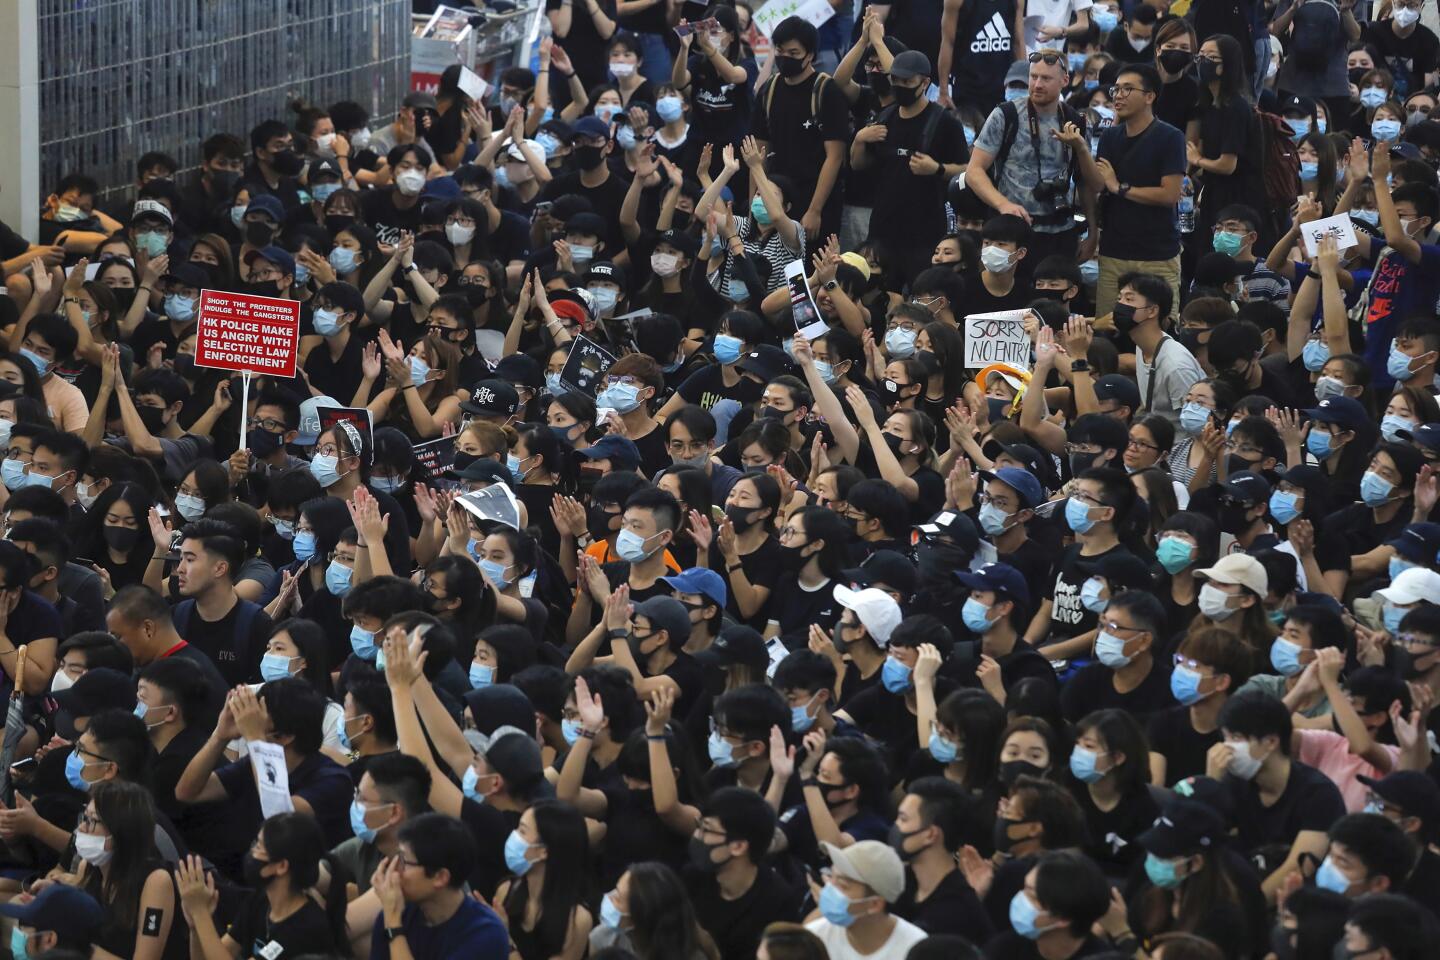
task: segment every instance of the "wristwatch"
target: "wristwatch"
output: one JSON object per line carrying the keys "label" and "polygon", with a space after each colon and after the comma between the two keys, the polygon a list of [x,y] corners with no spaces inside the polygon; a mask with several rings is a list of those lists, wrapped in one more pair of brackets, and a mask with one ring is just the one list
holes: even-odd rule
{"label": "wristwatch", "polygon": [[404,927],[385,927],[384,930],[387,938],[387,942],[392,942],[397,939],[406,935]]}
{"label": "wristwatch", "polygon": [[[407,273],[416,272],[420,269],[418,267],[413,261],[407,265],[403,268],[403,272]],[[1124,188],[1128,190],[1128,187]]]}
{"label": "wristwatch", "polygon": [[1131,185],[1127,183],[1121,183],[1116,192],[1116,196],[1123,199],[1131,189]]}
{"label": "wristwatch", "polygon": [[1071,362],[1070,368],[1072,372],[1088,372],[1090,368],[1087,359],[1076,359]]}

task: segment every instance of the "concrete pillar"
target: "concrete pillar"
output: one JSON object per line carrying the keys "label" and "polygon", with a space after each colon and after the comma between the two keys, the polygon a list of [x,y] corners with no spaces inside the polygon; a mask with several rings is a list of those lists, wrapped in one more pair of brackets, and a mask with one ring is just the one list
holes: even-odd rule
{"label": "concrete pillar", "polygon": [[0,0],[0,132],[0,171],[4,172],[0,185],[0,219],[33,243],[38,233],[40,190],[39,45],[37,18],[37,0]]}

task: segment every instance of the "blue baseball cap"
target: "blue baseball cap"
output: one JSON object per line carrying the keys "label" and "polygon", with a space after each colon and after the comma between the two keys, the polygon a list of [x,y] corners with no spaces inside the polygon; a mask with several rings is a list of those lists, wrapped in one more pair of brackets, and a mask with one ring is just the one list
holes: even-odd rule
{"label": "blue baseball cap", "polygon": [[603,137],[608,139],[610,135],[609,124],[597,117],[590,114],[577,120],[573,126],[573,132],[576,137]]}
{"label": "blue baseball cap", "polygon": [[679,575],[663,576],[660,579],[674,590],[680,593],[701,595],[709,599],[722,608],[726,605],[728,593],[725,581],[716,571],[701,567],[694,567],[683,570]]}
{"label": "blue baseball cap", "polygon": [[1395,432],[1399,438],[1416,444],[1434,451],[1440,451],[1440,423],[1426,423],[1411,429],[1401,429]]}
{"label": "blue baseball cap", "polygon": [[1408,524],[1399,536],[1387,541],[1385,545],[1395,548],[1396,552],[1405,559],[1427,566],[1434,564],[1440,552],[1440,524],[1428,522],[1421,522]]}
{"label": "blue baseball cap", "polygon": [[22,904],[14,901],[0,905],[0,916],[12,917],[18,924],[43,932],[64,931],[68,934],[79,934],[87,938],[95,936],[104,921],[104,911],[93,897],[77,887],[56,883],[44,888],[30,901]]}
{"label": "blue baseball cap", "polygon": [[1319,402],[1318,406],[1302,411],[1310,418],[1321,422],[1338,424],[1348,430],[1359,430],[1371,421],[1361,403],[1351,397],[1329,397]]}
{"label": "blue baseball cap", "polygon": [[278,224],[286,218],[284,208],[279,199],[273,195],[261,193],[252,196],[245,210],[246,217],[252,212],[264,213],[269,216]]}
{"label": "blue baseball cap", "polygon": [[1046,501],[1044,491],[1038,479],[1029,471],[1016,467],[1003,467],[993,471],[980,471],[979,475],[987,481],[996,480],[1012,488],[1021,496],[1023,508],[1033,508]]}
{"label": "blue baseball cap", "polygon": [[634,470],[641,462],[641,457],[637,446],[630,439],[607,434],[590,447],[575,452],[582,458],[593,460],[608,459],[617,470]]}
{"label": "blue baseball cap", "polygon": [[248,251],[243,259],[248,266],[258,259],[262,259],[275,265],[280,271],[282,276],[293,276],[295,271],[295,262],[293,257],[289,252],[274,244],[265,247]]}
{"label": "blue baseball cap", "polygon": [[1028,607],[1030,603],[1030,592],[1023,575],[1015,568],[1005,563],[987,563],[975,571],[956,570],[953,576],[963,585],[973,590],[983,590],[992,591],[1002,596]]}

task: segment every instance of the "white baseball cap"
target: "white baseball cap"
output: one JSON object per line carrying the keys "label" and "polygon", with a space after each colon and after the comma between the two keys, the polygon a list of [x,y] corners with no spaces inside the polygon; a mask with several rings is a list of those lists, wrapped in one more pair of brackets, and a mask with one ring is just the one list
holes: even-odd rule
{"label": "white baseball cap", "polygon": [[843,606],[856,612],[860,621],[877,644],[882,647],[886,646],[894,630],[901,623],[902,611],[897,602],[888,594],[877,588],[869,587],[855,591],[843,585],[837,585],[833,591],[834,598]]}
{"label": "white baseball cap", "polygon": [[1440,573],[1421,567],[1412,567],[1401,572],[1388,586],[1375,592],[1386,601],[1397,606],[1408,606],[1422,600],[1426,600],[1433,603],[1440,603]]}

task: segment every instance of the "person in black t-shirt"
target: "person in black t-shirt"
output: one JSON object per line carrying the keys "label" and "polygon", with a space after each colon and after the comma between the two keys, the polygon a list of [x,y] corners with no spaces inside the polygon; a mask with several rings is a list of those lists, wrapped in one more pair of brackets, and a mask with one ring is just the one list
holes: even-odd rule
{"label": "person in black t-shirt", "polygon": [[374,231],[382,253],[389,255],[402,238],[403,234],[416,232],[420,224],[420,195],[425,186],[426,174],[432,162],[431,154],[424,146],[417,144],[400,144],[391,149],[386,159],[395,179],[395,185],[363,192],[361,196],[361,217]]}
{"label": "person in black t-shirt", "polygon": [[683,873],[698,922],[714,939],[721,957],[753,957],[764,929],[773,922],[795,919],[800,909],[800,894],[784,883],[772,869],[760,861],[764,851],[769,849],[775,830],[775,812],[758,793],[736,787],[724,787],[714,792],[705,804],[690,843],[690,868]]}
{"label": "person in black t-shirt", "polygon": [[1228,699],[1245,684],[1251,675],[1253,654],[1249,646],[1228,630],[1213,627],[1196,631],[1181,639],[1170,678],[1172,692],[1179,705],[1152,715],[1148,726],[1151,778],[1158,785],[1169,786],[1191,776],[1203,775],[1206,768],[1206,756],[1210,748],[1222,740],[1218,717]]}
{"label": "person in black t-shirt", "polygon": [[201,519],[185,526],[176,573],[180,595],[186,598],[176,609],[176,627],[182,637],[212,658],[228,685],[259,681],[259,666],[272,625],[270,618],[258,605],[242,599],[235,593],[233,577],[242,560],[243,544],[234,528],[227,524]]}
{"label": "person in black t-shirt", "polygon": [[1096,710],[1111,708],[1122,709],[1142,719],[1175,703],[1170,691],[1169,666],[1158,659],[1154,649],[1161,639],[1167,621],[1163,607],[1154,596],[1141,590],[1126,590],[1113,597],[1099,618],[1095,652],[1098,662],[1084,667],[1066,682],[1061,694],[1061,708],[1067,719],[1074,721]]}
{"label": "person in black t-shirt", "polygon": [[777,75],[758,93],[752,131],[763,153],[770,154],[768,173],[786,175],[796,186],[795,195],[789,198],[793,210],[803,210],[800,221],[810,239],[838,232],[843,191],[840,180],[849,132],[847,103],[837,84],[818,75],[813,64],[818,45],[817,27],[798,17],[789,17],[776,26],[771,38]]}
{"label": "person in black t-shirt", "polygon": [[957,865],[957,852],[966,841],[974,839],[968,827],[976,813],[962,787],[938,775],[912,781],[898,808],[896,819],[889,833],[889,843],[907,866],[905,892],[892,908],[895,915],[911,922],[931,935],[955,934],[974,942],[985,942],[993,933],[993,927],[976,894]]}
{"label": "person in black t-shirt", "polygon": [[1013,897],[1010,906],[1011,929],[998,934],[986,943],[984,950],[987,960],[1040,960],[1072,960],[1110,951],[1110,947],[1091,934],[1092,925],[1107,915],[1110,903],[1109,884],[1097,864],[1076,851],[1055,851],[1043,855],[1025,876],[1023,887]]}
{"label": "person in black t-shirt", "polygon": [[[347,875],[327,852],[326,839],[314,817],[304,812],[283,813],[266,820],[246,857],[244,876],[253,893],[221,937],[214,922],[214,880],[206,876],[204,862],[194,855],[176,865],[177,889],[191,932],[208,956],[223,951],[232,957],[266,960],[312,953],[329,954],[347,947],[344,917]],[[319,878],[322,860],[330,872],[324,907],[312,899],[311,892]]]}

